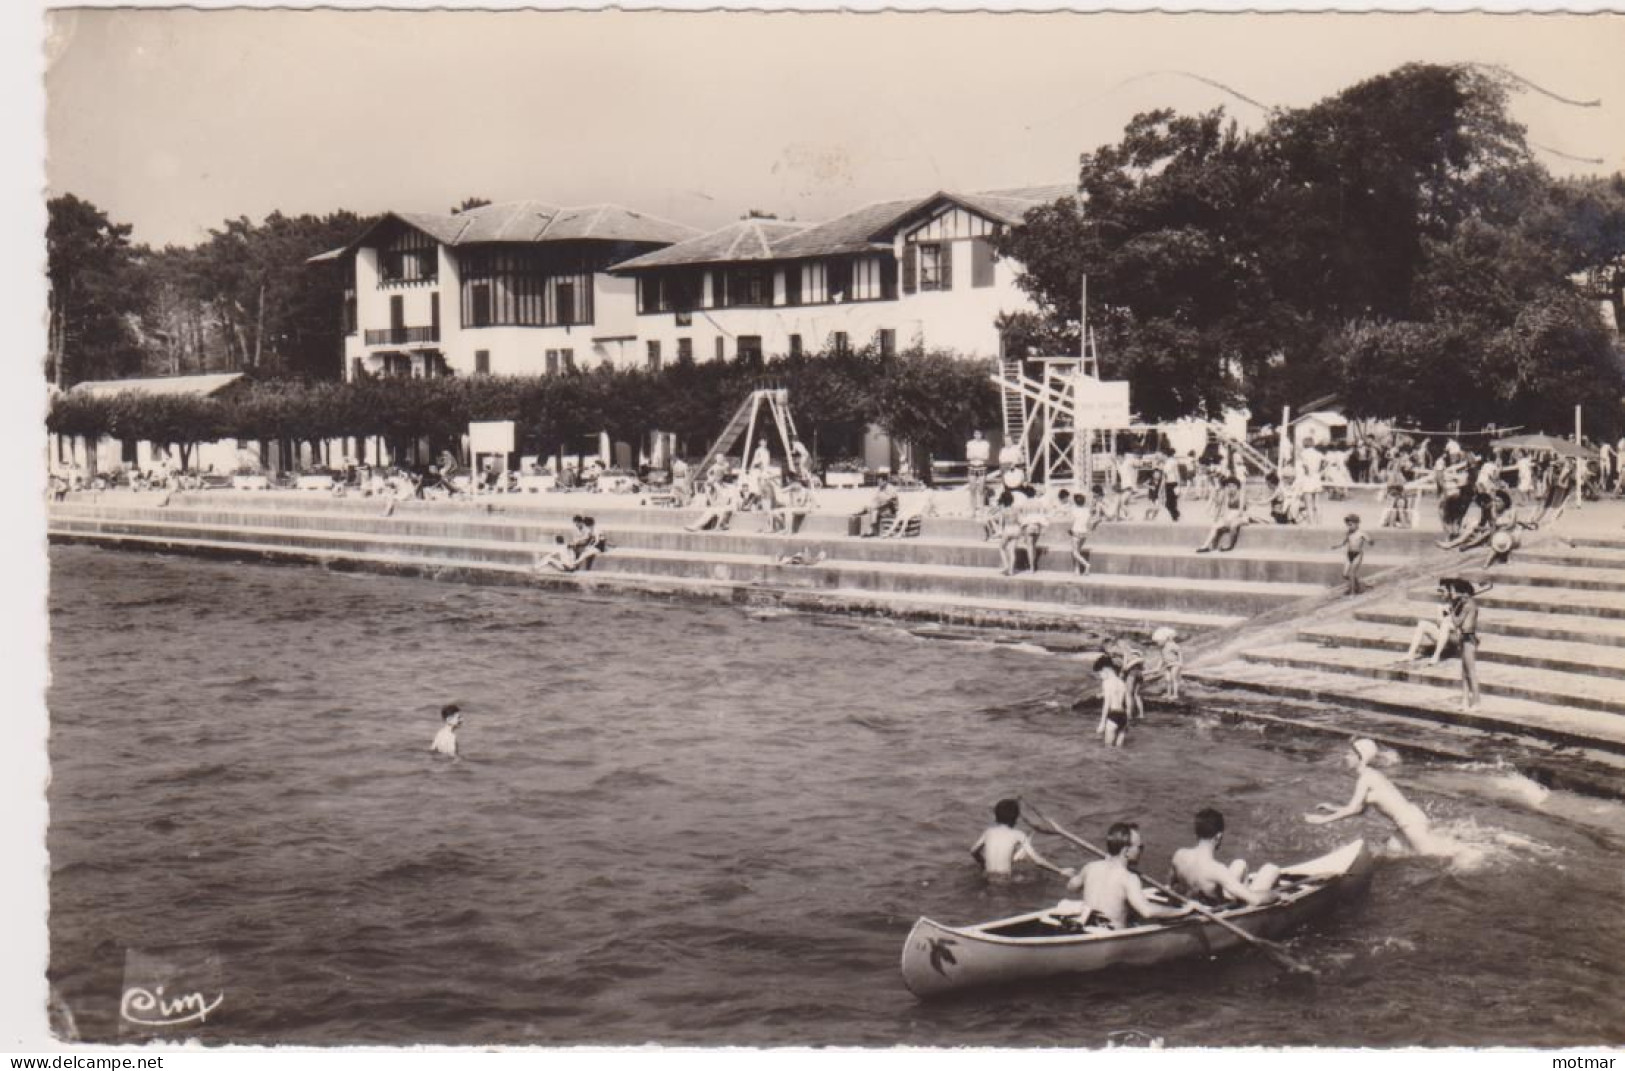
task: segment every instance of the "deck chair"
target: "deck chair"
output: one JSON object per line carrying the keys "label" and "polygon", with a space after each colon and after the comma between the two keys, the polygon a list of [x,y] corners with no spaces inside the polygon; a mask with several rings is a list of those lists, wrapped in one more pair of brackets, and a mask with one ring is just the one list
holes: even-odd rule
{"label": "deck chair", "polygon": [[908,501],[906,509],[901,504],[897,513],[877,535],[881,538],[907,538],[920,536],[923,525],[923,504],[917,500]]}

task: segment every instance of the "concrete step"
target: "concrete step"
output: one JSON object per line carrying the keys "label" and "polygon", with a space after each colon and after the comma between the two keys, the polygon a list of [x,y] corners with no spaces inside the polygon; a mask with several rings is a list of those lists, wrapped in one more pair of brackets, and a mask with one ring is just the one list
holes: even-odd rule
{"label": "concrete step", "polygon": [[[576,492],[502,495],[468,500],[409,500],[398,504],[397,516],[418,515],[472,518],[496,516],[567,525],[572,514],[592,514],[600,527],[680,527],[693,521],[702,511],[696,508],[650,507],[642,496]],[[223,490],[175,493],[168,508],[263,512],[280,511],[342,515],[363,515],[380,513],[384,499],[290,491],[240,492]],[[1092,537],[1096,546],[1196,548],[1212,525],[1205,511],[1178,524],[1167,521],[1107,523]],[[1244,530],[1237,551],[1286,550],[1322,555],[1341,538],[1342,527],[1251,525]],[[154,508],[163,493],[115,491],[98,494],[77,493],[51,509],[87,507],[121,508]],[[1408,557],[1434,550],[1435,532],[1378,529],[1375,549],[1387,556]],[[980,542],[984,533],[981,523],[968,517],[924,517],[922,534],[931,539]],[[849,516],[846,511],[827,506],[807,514],[802,529],[809,535],[845,535]],[[1066,524],[1056,521],[1046,530],[1044,542],[1067,546]]]}
{"label": "concrete step", "polygon": [[1299,664],[1286,665],[1239,659],[1187,673],[1193,680],[1242,688],[1273,695],[1332,703],[1349,707],[1422,718],[1466,727],[1546,740],[1567,746],[1595,748],[1625,755],[1625,719],[1615,714],[1486,692],[1479,706],[1466,713],[1459,708],[1459,692],[1432,684],[1340,672]]}
{"label": "concrete step", "polygon": [[[918,594],[923,593],[1065,605],[1164,609],[1198,614],[1249,615],[1322,591],[1314,585],[1211,581],[1195,584],[1184,578],[1023,574],[1008,578],[988,569],[896,562],[859,562],[832,560],[813,568],[777,565],[770,555],[660,550],[621,547],[596,560],[593,571],[679,577],[704,577],[714,580]],[[332,554],[407,554],[417,557],[523,566],[536,559],[536,547],[509,540],[429,538],[393,533],[359,533],[260,526],[176,524],[167,517],[162,521],[71,517],[53,516],[49,530],[63,534],[166,536],[231,544],[247,543],[300,548]]]}
{"label": "concrete step", "polygon": [[[1479,624],[1481,633],[1486,635],[1553,640],[1625,648],[1625,620],[1580,615],[1499,609],[1494,614],[1481,614]],[[1420,616],[1432,616],[1414,603],[1392,603],[1355,611],[1356,620],[1401,627],[1407,636]]]}
{"label": "concrete step", "polygon": [[81,522],[51,529],[50,537],[57,540],[167,552],[229,555],[244,558],[319,562],[331,567],[343,564],[383,572],[410,572],[445,579],[496,579],[504,583],[583,587],[660,594],[709,596],[816,611],[874,613],[972,625],[1093,631],[1099,629],[1147,635],[1158,625],[1171,625],[1189,634],[1239,627],[1247,618],[1234,615],[1195,613],[1177,610],[970,597],[959,594],[885,592],[845,588],[814,589],[793,584],[781,586],[710,576],[672,576],[605,569],[573,574],[536,573],[528,561],[508,562],[404,553],[397,547],[385,552],[354,550],[336,551],[329,546],[283,542],[262,543],[183,537],[156,528],[144,534],[104,532]]}
{"label": "concrete step", "polygon": [[[547,517],[501,514],[444,515],[434,510],[400,510],[386,518],[378,508],[365,513],[279,509],[228,509],[223,506],[159,507],[153,504],[143,507],[56,510],[55,516],[166,524],[408,535],[422,538],[500,540],[544,549],[556,534],[568,531],[567,517],[554,524]],[[818,535],[803,529],[793,536],[765,532],[765,517],[742,514],[728,531],[692,533],[670,523],[669,513],[666,524],[598,525],[617,547],[683,551],[699,555],[721,553],[775,556],[804,548],[846,562],[912,562],[991,570],[1000,568],[997,545],[986,541],[955,541],[924,537],[905,539],[851,539],[843,535]],[[1204,555],[1182,547],[1151,548],[1096,546],[1089,552],[1094,571],[1101,574],[1330,586],[1340,583],[1343,562],[1333,553],[1256,549]],[[1041,544],[1039,575],[1072,575],[1071,549],[1063,538]],[[1408,563],[1408,559],[1391,556],[1368,557],[1365,572],[1367,578]]]}
{"label": "concrete step", "polygon": [[1514,563],[1531,563],[1625,570],[1625,546],[1618,548],[1605,548],[1567,545],[1561,539],[1554,539],[1536,547],[1520,549],[1513,554]]}
{"label": "concrete step", "polygon": [[[1579,673],[1625,681],[1625,648],[1530,638],[1513,638],[1488,633],[1479,653],[1480,667],[1492,664],[1520,666],[1569,673]],[[1335,622],[1303,629],[1298,636],[1300,641],[1318,646],[1378,650],[1398,655],[1408,651],[1413,628],[1356,620]],[[1419,654],[1425,659],[1431,656],[1432,647],[1426,644]]]}
{"label": "concrete step", "polygon": [[[1507,584],[1491,576],[1495,583],[1493,588],[1476,599],[1481,609],[1506,610],[1595,617],[1613,620],[1625,620],[1625,599],[1612,592],[1554,587],[1538,587]],[[1438,605],[1438,596],[1433,588],[1413,588],[1406,592],[1412,601]],[[1482,579],[1481,574],[1474,574],[1476,579]]]}
{"label": "concrete step", "polygon": [[1512,564],[1497,568],[1485,575],[1494,581],[1498,587],[1504,584],[1532,588],[1561,588],[1577,590],[1617,593],[1625,593],[1625,569],[1589,566],[1520,562],[1515,560]]}
{"label": "concrete step", "polygon": [[[1306,642],[1291,642],[1251,650],[1242,657],[1247,661],[1292,669],[1361,676],[1382,681],[1431,686],[1450,694],[1459,694],[1460,667],[1454,657],[1434,667],[1423,663],[1396,664],[1394,656],[1385,650],[1350,648],[1325,648]],[[1509,665],[1481,659],[1478,665],[1481,690],[1484,696],[1497,696],[1605,713],[1611,716],[1625,715],[1625,689],[1612,679]],[[1625,730],[1625,717],[1619,723]]]}

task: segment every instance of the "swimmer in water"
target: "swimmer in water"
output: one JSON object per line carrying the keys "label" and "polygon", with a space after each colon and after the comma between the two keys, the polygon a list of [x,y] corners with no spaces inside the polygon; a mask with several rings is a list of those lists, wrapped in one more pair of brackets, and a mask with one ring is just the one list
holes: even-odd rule
{"label": "swimmer in water", "polygon": [[1368,806],[1374,807],[1394,822],[1414,850],[1419,854],[1450,857],[1466,857],[1476,851],[1434,832],[1425,813],[1404,797],[1389,779],[1370,765],[1379,751],[1373,740],[1361,738],[1352,741],[1350,762],[1358,774],[1355,790],[1348,804],[1338,809],[1327,803],[1317,804],[1317,813],[1304,814],[1304,819],[1311,824],[1325,824],[1358,814]]}
{"label": "swimmer in water", "polygon": [[443,721],[443,725],[436,735],[431,745],[431,752],[457,758],[458,750],[456,731],[463,721],[458,704],[448,704],[442,708],[441,714]]}
{"label": "swimmer in water", "polygon": [[1020,817],[1020,801],[1005,798],[995,805],[995,824],[986,829],[971,850],[971,854],[983,868],[987,877],[1010,878],[1015,863],[1028,860],[1041,867],[1071,878],[1076,872],[1071,869],[1058,867],[1046,860],[1035,848],[1028,833],[1017,830],[1015,826]]}

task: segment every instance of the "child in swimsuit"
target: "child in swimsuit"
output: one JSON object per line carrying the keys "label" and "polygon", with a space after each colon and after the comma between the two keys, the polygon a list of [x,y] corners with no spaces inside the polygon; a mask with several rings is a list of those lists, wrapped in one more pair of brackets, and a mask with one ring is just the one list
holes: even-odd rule
{"label": "child in swimsuit", "polygon": [[1109,747],[1121,747],[1125,741],[1128,722],[1128,690],[1123,678],[1119,675],[1117,666],[1109,654],[1101,654],[1094,663],[1094,670],[1100,678],[1102,687],[1102,712],[1096,734],[1103,736],[1105,745]]}
{"label": "child in swimsuit", "polygon": [[1343,540],[1332,548],[1333,550],[1347,548],[1347,562],[1343,574],[1347,586],[1346,591],[1349,596],[1360,594],[1364,589],[1359,580],[1359,571],[1362,564],[1366,547],[1372,542],[1372,537],[1367,533],[1360,530],[1361,519],[1358,514],[1351,513],[1345,516],[1346,534]]}

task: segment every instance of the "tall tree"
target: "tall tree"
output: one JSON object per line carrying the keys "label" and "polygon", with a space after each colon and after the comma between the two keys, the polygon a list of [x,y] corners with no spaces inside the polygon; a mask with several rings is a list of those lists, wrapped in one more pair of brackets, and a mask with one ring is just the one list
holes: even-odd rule
{"label": "tall tree", "polygon": [[47,233],[49,308],[47,374],[59,388],[83,379],[124,375],[140,367],[141,354],[131,322],[141,306],[142,289],[138,266],[144,250],[130,245],[130,225],[113,223],[102,210],[70,193],[49,200]]}

